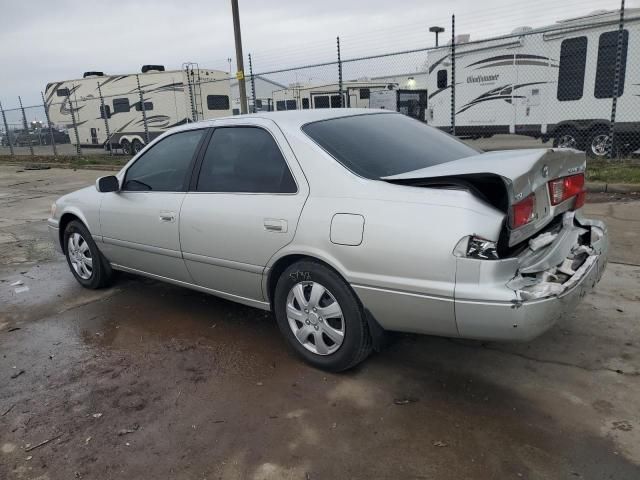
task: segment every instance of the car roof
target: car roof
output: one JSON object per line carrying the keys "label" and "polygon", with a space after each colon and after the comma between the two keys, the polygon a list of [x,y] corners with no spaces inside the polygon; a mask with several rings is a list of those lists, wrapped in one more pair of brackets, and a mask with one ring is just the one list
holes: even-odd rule
{"label": "car roof", "polygon": [[383,114],[387,114],[398,113],[392,111],[381,109],[359,108],[343,108],[339,109],[320,109],[298,110],[267,112],[261,112],[250,114],[221,117],[188,124],[192,128],[202,127],[204,125],[213,125],[217,122],[230,119],[245,120],[254,118],[271,120],[279,125],[288,127],[299,128],[304,125],[311,122],[343,117],[360,115]]}

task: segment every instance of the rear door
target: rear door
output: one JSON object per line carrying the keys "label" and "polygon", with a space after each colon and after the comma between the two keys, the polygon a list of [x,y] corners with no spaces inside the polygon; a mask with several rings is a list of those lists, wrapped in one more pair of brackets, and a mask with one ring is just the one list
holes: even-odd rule
{"label": "rear door", "polygon": [[269,260],[276,252],[292,241],[300,214],[308,194],[308,186],[293,153],[280,130],[270,121],[252,118],[251,123],[229,120],[215,128],[198,167],[198,175],[193,181],[182,206],[180,224],[180,237],[183,256],[189,272],[196,284],[238,301],[248,303],[264,301],[261,283],[263,271]]}
{"label": "rear door", "polygon": [[153,145],[128,167],[121,181],[120,191],[104,194],[100,209],[100,221],[104,253],[111,262],[126,268],[186,282],[191,281],[181,256],[179,240],[180,209],[185,197],[185,193],[196,156],[206,133],[205,129],[178,132],[168,136]]}

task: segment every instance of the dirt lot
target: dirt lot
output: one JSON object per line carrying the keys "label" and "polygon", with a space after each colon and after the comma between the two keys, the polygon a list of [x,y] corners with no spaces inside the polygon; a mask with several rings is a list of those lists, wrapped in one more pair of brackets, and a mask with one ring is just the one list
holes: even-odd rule
{"label": "dirt lot", "polygon": [[333,375],[309,368],[290,353],[269,314],[192,291],[123,274],[113,288],[96,292],[81,289],[48,242],[45,221],[51,201],[61,194],[92,182],[101,172],[65,170],[23,171],[4,166],[0,171],[0,479],[114,479],[165,478],[188,479],[379,479],[640,479],[640,203],[620,196],[603,196],[586,211],[609,221],[612,243],[611,262],[599,287],[577,309],[541,338],[526,344],[497,344],[405,335],[395,336],[387,348],[347,374]]}

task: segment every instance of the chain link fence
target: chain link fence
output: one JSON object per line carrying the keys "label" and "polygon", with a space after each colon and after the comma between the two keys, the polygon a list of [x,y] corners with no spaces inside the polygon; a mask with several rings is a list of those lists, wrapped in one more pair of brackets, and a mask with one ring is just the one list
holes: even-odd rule
{"label": "chain link fence", "polygon": [[348,46],[336,39],[334,60],[289,67],[260,70],[260,58],[249,54],[248,70],[240,80],[224,72],[200,68],[197,64],[185,63],[180,70],[165,71],[157,66],[146,66],[141,74],[109,76],[90,71],[84,79],[47,85],[40,105],[6,107],[2,104],[1,153],[36,155],[41,154],[134,153],[167,129],[185,123],[241,113],[238,82],[246,82],[248,112],[299,110],[323,108],[379,108],[397,111],[450,133],[487,150],[547,146],[576,148],[595,158],[628,158],[640,147],[640,9],[621,9],[558,22],[545,28],[522,28],[503,36],[478,39],[456,33],[455,15],[440,37],[440,45],[368,56],[349,57]]}

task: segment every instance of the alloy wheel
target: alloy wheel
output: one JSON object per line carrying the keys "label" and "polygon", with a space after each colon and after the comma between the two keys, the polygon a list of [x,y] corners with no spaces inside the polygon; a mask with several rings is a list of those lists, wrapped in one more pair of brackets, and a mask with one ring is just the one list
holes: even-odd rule
{"label": "alloy wheel", "polygon": [[602,157],[608,155],[610,151],[611,147],[611,142],[608,134],[602,134],[594,135],[591,145],[591,150],[594,156],[598,157]]}
{"label": "alloy wheel", "polygon": [[67,253],[71,264],[74,270],[79,277],[84,280],[89,280],[93,273],[93,261],[88,244],[81,234],[74,232],[69,237],[67,247]]}
{"label": "alloy wheel", "polygon": [[577,141],[574,135],[568,134],[564,134],[559,137],[557,146],[559,147],[557,148],[577,148]]}
{"label": "alloy wheel", "polygon": [[311,281],[296,283],[289,292],[286,303],[286,313],[289,326],[298,342],[309,351],[319,355],[329,355],[337,351],[343,343],[345,332],[345,324],[341,307],[332,293],[321,284]]}

